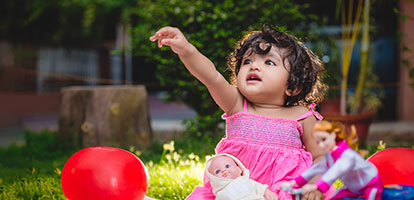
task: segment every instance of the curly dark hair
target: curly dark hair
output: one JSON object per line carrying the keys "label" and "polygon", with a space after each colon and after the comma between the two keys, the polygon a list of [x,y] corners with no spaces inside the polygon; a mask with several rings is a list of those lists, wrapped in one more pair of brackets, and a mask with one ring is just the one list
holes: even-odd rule
{"label": "curly dark hair", "polygon": [[[231,79],[231,84],[236,85],[236,77],[240,69],[243,58],[247,52],[249,54],[255,53],[260,54],[267,54],[273,46],[284,50],[284,55],[281,55],[283,64],[289,73],[288,84],[288,89],[292,91],[300,91],[299,93],[293,96],[288,96],[285,101],[284,106],[302,105],[307,106],[313,103],[318,103],[322,101],[327,86],[321,82],[320,78],[324,68],[323,64],[317,56],[295,37],[285,32],[281,31],[276,27],[266,24],[264,24],[261,31],[252,31],[245,36],[238,42],[236,44],[235,49],[227,58],[228,66],[232,72]],[[286,60],[288,61],[290,68],[285,65]]]}

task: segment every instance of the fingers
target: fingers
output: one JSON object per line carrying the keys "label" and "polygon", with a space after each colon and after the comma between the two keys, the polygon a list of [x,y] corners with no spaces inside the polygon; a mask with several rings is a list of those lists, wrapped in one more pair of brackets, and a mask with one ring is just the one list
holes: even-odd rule
{"label": "fingers", "polygon": [[149,38],[151,40],[149,41],[154,41],[158,40],[157,43],[157,44],[160,49],[163,45],[167,45],[169,46],[173,45],[175,41],[174,39],[179,39],[182,34],[179,29],[172,27],[166,26],[168,27],[164,27],[157,31],[154,35]]}
{"label": "fingers", "polygon": [[161,48],[164,45],[171,47],[171,50],[175,53],[179,55],[182,55],[186,53],[190,52],[191,48],[192,45],[188,42],[183,34],[178,28],[172,27],[164,27],[160,29],[159,29],[154,35],[149,38],[152,42],[157,41],[157,45]]}
{"label": "fingers", "polygon": [[288,191],[286,190],[291,190],[294,185],[296,185],[296,183],[293,179],[292,181],[288,181],[282,182],[280,186],[279,185],[279,189],[285,190]]}
{"label": "fingers", "polygon": [[159,48],[163,47],[162,46],[162,39],[159,39],[157,43]]}
{"label": "fingers", "polygon": [[302,196],[301,200],[310,200],[309,197],[309,193],[306,193],[306,194]]}
{"label": "fingers", "polygon": [[266,200],[278,200],[278,195],[274,194],[268,194],[270,195],[266,195],[264,196]]}
{"label": "fingers", "polygon": [[278,200],[278,197],[277,196],[273,196],[268,199],[272,200]]}
{"label": "fingers", "polygon": [[151,42],[152,41],[159,40],[161,39],[168,38],[173,38],[177,36],[180,32],[177,28],[166,26],[168,27],[164,27],[158,30],[154,35],[149,38]]}
{"label": "fingers", "polygon": [[165,45],[169,46],[174,45],[176,40],[172,39],[161,39],[160,41],[159,39],[159,43],[162,45],[160,46]]}
{"label": "fingers", "polygon": [[315,191],[306,193],[301,199],[302,200],[323,200],[324,198],[324,197],[323,193],[318,190]]}

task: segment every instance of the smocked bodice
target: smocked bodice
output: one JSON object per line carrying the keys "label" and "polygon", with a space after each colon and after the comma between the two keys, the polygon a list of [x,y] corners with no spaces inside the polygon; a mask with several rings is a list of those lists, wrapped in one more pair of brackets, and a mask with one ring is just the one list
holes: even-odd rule
{"label": "smocked bodice", "polygon": [[231,140],[240,141],[248,141],[253,144],[269,146],[270,147],[281,147],[302,148],[303,146],[301,139],[302,132],[302,127],[299,122],[289,119],[274,118],[255,114],[246,112],[242,112],[229,116],[224,115],[223,118],[226,119],[227,124],[226,131],[226,138]]}

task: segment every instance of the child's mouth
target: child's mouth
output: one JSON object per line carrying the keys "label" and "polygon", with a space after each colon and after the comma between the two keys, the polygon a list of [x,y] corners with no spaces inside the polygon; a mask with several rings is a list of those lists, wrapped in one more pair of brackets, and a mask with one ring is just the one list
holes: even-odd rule
{"label": "child's mouth", "polygon": [[258,75],[254,74],[249,74],[248,78],[247,79],[248,82],[252,82],[255,81],[253,82],[257,81],[261,81],[261,80]]}

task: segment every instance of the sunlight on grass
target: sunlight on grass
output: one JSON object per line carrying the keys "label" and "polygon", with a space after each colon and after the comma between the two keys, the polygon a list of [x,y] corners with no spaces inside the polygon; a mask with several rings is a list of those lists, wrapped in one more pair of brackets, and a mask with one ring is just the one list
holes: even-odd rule
{"label": "sunlight on grass", "polygon": [[[0,148],[0,200],[10,200],[31,199],[35,200],[42,199],[65,199],[61,186],[60,180],[63,167],[68,158],[76,151],[74,150],[69,151],[58,149],[60,147],[56,141],[56,136],[50,132],[45,134],[27,135],[29,145],[20,147],[14,146],[7,148]],[[204,173],[204,164],[208,154],[199,152],[206,152],[199,149],[204,148],[215,149],[207,145],[202,147],[197,142],[201,144],[209,143],[205,141],[198,141],[188,140],[183,142],[186,144],[198,144],[184,151],[180,145],[180,140],[175,141],[171,141],[162,145],[156,145],[149,151],[138,151],[132,147],[128,150],[144,160],[150,178],[147,196],[158,199],[184,199],[193,191],[195,187],[202,184],[202,180]],[[384,142],[380,141],[378,145],[370,146],[368,150],[369,156],[380,150],[385,150],[387,146]],[[336,189],[343,184],[339,180],[335,184]]]}
{"label": "sunlight on grass", "polygon": [[6,200],[11,199],[15,200],[34,199],[65,199],[60,186],[60,179],[53,177],[42,177],[33,176],[29,177],[20,178],[17,182],[17,180],[12,183],[7,185],[3,185],[1,188],[0,199],[4,199]]}
{"label": "sunlight on grass", "polygon": [[150,179],[150,184],[148,190],[147,196],[159,199],[185,199],[197,185],[201,185],[204,171],[203,164],[198,155],[192,153],[188,155],[183,155],[176,152],[174,146],[174,141],[163,145],[163,152],[159,163],[155,163],[152,161],[146,164]]}

